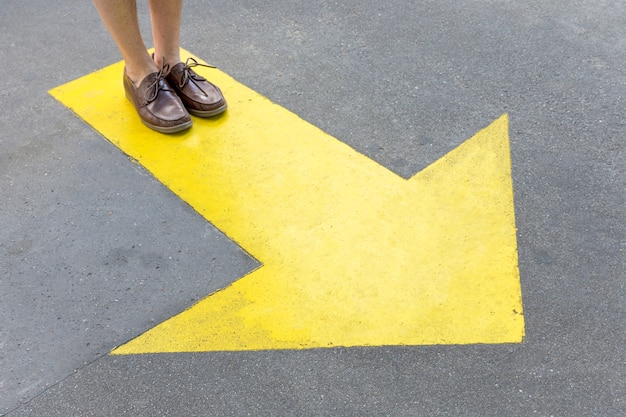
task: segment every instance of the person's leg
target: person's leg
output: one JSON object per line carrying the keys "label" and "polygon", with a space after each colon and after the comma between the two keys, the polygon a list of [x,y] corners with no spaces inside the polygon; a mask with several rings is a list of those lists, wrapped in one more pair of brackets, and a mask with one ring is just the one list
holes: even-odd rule
{"label": "person's leg", "polygon": [[163,133],[175,133],[189,128],[192,124],[192,120],[180,99],[165,80],[164,67],[160,72],[157,68],[154,61],[148,52],[141,36],[137,15],[136,0],[94,0],[95,5],[106,27],[119,49],[125,62],[123,81],[126,96],[133,104],[142,122],[150,128]]}
{"label": "person's leg", "polygon": [[154,59],[159,69],[162,65],[162,60],[165,59],[165,64],[169,64],[170,68],[180,62],[180,34],[183,0],[149,0],[149,4],[154,45]]}
{"label": "person's leg", "polygon": [[148,53],[141,35],[137,15],[136,0],[93,0],[103,22],[119,49],[125,62],[127,76],[135,83],[138,84],[149,74],[157,71],[156,65]]}
{"label": "person's leg", "polygon": [[170,72],[167,76],[167,80],[176,92],[189,112],[200,117],[210,117],[221,113],[226,110],[227,104],[219,88],[194,72],[192,68],[199,64],[194,60],[182,63],[180,57],[180,35],[183,0],[149,0],[152,27],[155,50],[154,59],[159,68],[163,63],[169,65]]}

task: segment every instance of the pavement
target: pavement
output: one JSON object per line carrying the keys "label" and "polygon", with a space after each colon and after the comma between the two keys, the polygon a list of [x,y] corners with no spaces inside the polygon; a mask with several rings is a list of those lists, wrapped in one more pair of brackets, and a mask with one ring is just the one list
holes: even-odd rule
{"label": "pavement", "polygon": [[[522,343],[412,346],[375,346],[346,348],[110,355],[111,351],[259,267],[258,261],[48,93],[51,89],[119,61],[119,53],[105,31],[91,2],[4,0],[0,17],[0,38],[6,70],[0,88],[0,194],[0,416],[626,416],[625,294],[626,262],[626,159],[625,155],[626,77],[626,3],[617,0],[541,1],[412,1],[207,2],[186,0],[181,46],[400,176],[409,179],[504,114],[508,114],[519,265],[526,333]],[[140,2],[142,29],[149,40],[147,6]]]}

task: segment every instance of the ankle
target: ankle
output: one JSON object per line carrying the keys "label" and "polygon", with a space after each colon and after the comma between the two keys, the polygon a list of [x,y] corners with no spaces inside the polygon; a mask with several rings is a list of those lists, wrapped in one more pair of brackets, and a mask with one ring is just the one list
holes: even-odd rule
{"label": "ankle", "polygon": [[180,55],[177,53],[158,55],[155,53],[153,56],[154,62],[157,68],[162,68],[163,64],[168,65],[170,69],[175,65],[181,61]]}
{"label": "ankle", "polygon": [[152,62],[148,62],[141,65],[139,65],[136,63],[132,63],[126,62],[125,72],[132,82],[137,86],[150,74],[158,71],[157,67]]}

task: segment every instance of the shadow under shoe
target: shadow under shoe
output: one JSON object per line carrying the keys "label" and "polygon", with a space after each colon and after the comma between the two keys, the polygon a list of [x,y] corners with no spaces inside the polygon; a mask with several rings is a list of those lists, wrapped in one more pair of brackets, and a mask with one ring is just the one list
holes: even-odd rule
{"label": "shadow under shoe", "polygon": [[163,133],[174,133],[182,131],[191,127],[192,121],[188,112],[183,104],[177,95],[166,81],[163,74],[167,69],[164,65],[159,72],[152,73],[145,77],[137,88],[124,69],[123,81],[126,97],[133,103],[142,122],[148,127],[156,131]]}

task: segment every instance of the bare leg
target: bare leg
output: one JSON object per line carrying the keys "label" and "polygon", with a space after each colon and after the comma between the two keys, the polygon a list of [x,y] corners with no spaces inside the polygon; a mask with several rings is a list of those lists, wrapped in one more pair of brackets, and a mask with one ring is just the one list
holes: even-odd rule
{"label": "bare leg", "polygon": [[183,0],[148,0],[149,4],[155,49],[154,60],[159,68],[165,63],[169,66],[170,71],[166,78],[168,82],[190,113],[199,117],[209,117],[217,115],[226,110],[227,104],[219,88],[194,72],[191,68],[198,63],[193,63],[189,66],[180,60],[180,34]]}
{"label": "bare leg", "polygon": [[[119,49],[125,62],[127,75],[133,82],[137,84],[149,74],[158,71],[154,62],[148,53],[141,35],[137,15],[136,0],[94,0],[94,3],[100,15],[103,22]],[[168,3],[168,0],[161,0],[162,3]]]}
{"label": "bare leg", "polygon": [[[192,126],[192,121],[180,98],[169,87],[162,73],[157,68],[154,61],[147,51],[141,35],[137,14],[136,0],[93,0],[96,7],[107,29],[118,46],[126,65],[123,81],[126,97],[132,102],[142,122],[151,129],[164,133],[174,133],[187,129]],[[156,21],[162,25],[163,14],[161,19]],[[161,3],[167,3],[167,0],[161,0]],[[178,43],[178,36],[174,39]],[[161,9],[165,9],[161,4]]]}
{"label": "bare leg", "polygon": [[153,38],[155,50],[154,59],[158,67],[161,67],[163,58],[170,68],[181,61],[180,56],[180,31],[183,0],[149,0],[149,4],[151,19]]}

